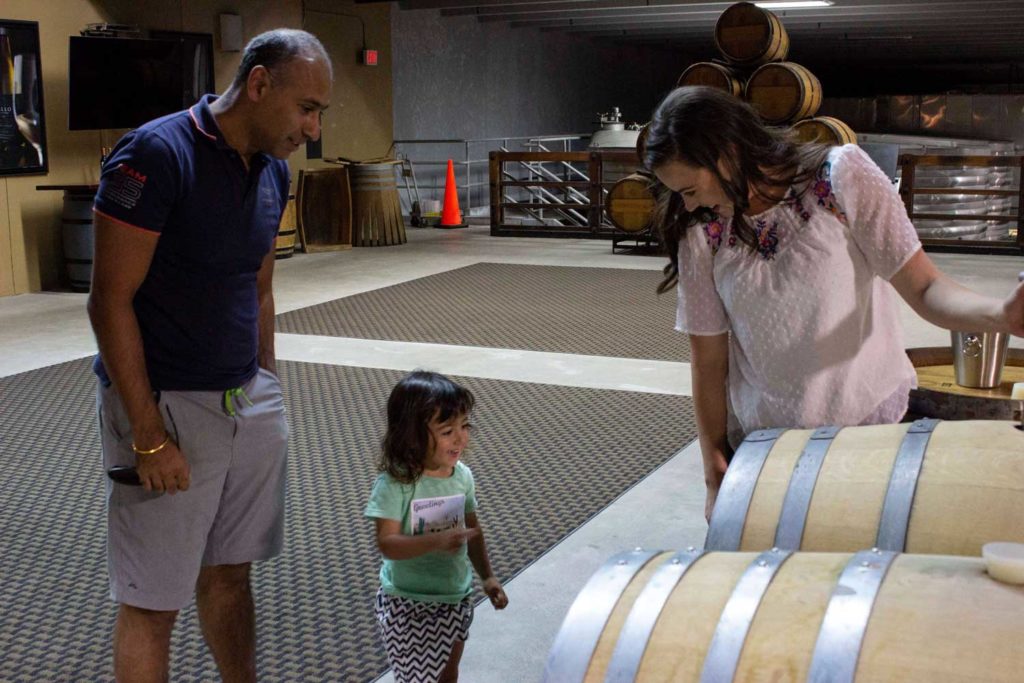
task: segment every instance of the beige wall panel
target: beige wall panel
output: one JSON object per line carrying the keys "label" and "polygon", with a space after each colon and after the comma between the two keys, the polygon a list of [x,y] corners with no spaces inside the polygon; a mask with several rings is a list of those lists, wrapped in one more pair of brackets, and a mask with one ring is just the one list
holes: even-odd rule
{"label": "beige wall panel", "polygon": [[[267,2],[260,0],[238,0],[232,3],[209,0],[3,0],[2,18],[39,22],[49,174],[0,178],[3,209],[0,213],[0,296],[61,287],[63,263],[60,239],[61,192],[37,192],[36,185],[97,183],[101,147],[113,145],[126,131],[67,131],[67,79],[68,37],[76,35],[89,23],[104,22],[135,24],[145,29],[213,33],[216,87],[220,93],[231,83],[242,53],[220,50],[219,13],[228,12],[241,15],[245,40],[274,27],[303,27],[302,0]],[[369,158],[386,154],[393,138],[390,54],[390,7],[386,4],[357,5],[354,1],[307,0],[306,28],[320,37],[332,58],[336,77],[331,106],[324,118],[324,157]],[[367,45],[380,51],[380,66],[368,67],[357,64],[357,53],[362,47],[362,29],[358,19],[337,14],[359,15],[366,24]],[[302,148],[288,160],[294,177],[300,167],[324,165],[319,161],[308,161]]]}

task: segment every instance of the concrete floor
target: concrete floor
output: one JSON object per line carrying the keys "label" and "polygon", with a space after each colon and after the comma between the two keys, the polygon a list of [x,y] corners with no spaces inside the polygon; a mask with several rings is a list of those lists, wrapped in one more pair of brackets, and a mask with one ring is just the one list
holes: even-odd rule
{"label": "concrete floor", "polygon": [[[693,443],[534,563],[506,585],[511,605],[500,613],[483,604],[478,610],[461,668],[463,681],[506,683],[539,680],[550,647],[570,603],[593,572],[614,553],[638,546],[667,549],[702,545],[706,527],[703,517],[703,484],[699,453]],[[277,311],[283,312],[476,263],[491,262],[660,270],[664,260],[658,257],[613,254],[607,240],[491,238],[485,226],[458,230],[410,229],[407,246],[303,255],[278,262],[275,283]],[[538,352],[278,334],[278,356],[291,360],[408,370],[421,366],[466,376],[685,395],[690,395],[689,364]],[[95,345],[85,312],[85,294],[41,293],[0,298],[0,377],[94,354]],[[933,258],[944,271],[977,291],[1002,298],[1011,290],[1024,263],[1020,257],[935,254]],[[948,345],[949,333],[924,322],[904,305],[903,316],[907,347]],[[1013,339],[1012,346],[1024,347],[1024,340]]]}

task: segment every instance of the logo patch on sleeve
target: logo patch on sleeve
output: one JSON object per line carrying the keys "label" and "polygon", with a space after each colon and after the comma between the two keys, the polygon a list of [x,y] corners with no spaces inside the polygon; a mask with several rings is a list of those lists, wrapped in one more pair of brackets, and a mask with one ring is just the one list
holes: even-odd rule
{"label": "logo patch on sleeve", "polygon": [[118,166],[116,173],[110,175],[105,181],[103,194],[104,198],[130,210],[134,208],[140,199],[148,177],[123,163]]}

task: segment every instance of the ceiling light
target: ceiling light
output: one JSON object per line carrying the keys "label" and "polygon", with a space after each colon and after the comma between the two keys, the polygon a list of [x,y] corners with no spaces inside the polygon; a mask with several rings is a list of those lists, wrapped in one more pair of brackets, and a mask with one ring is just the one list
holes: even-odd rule
{"label": "ceiling light", "polygon": [[766,9],[798,9],[807,8],[828,7],[833,5],[832,0],[801,0],[779,1],[770,0],[772,1],[754,2],[756,6]]}

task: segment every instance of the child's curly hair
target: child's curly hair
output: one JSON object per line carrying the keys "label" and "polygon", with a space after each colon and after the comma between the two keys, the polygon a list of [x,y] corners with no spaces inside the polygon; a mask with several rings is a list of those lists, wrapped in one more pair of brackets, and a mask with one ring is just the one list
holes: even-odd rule
{"label": "child's curly hair", "polygon": [[400,381],[391,392],[387,406],[387,429],[383,439],[378,468],[403,484],[412,484],[422,475],[430,444],[429,424],[434,417],[443,422],[455,415],[471,413],[476,400],[469,390],[438,373],[416,369]]}

